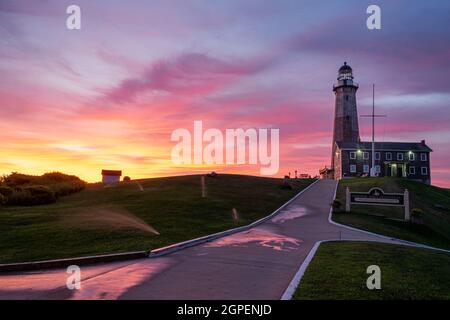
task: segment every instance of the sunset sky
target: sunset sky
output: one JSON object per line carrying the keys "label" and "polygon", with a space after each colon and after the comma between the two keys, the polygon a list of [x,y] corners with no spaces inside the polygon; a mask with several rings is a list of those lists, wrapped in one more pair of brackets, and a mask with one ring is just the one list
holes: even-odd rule
{"label": "sunset sky", "polygon": [[[450,1],[259,1],[255,0],[237,1],[132,1],[96,0],[44,1],[0,0],[0,175],[14,171],[36,174],[53,171],[75,174],[90,182],[99,181],[101,169],[122,169],[125,175],[137,178],[185,174],[215,170],[221,172],[259,174],[259,166],[229,166],[225,167],[179,166],[172,164],[170,134],[177,128],[193,129],[193,120],[202,120],[205,128],[280,128],[280,176],[297,169],[301,173],[317,174],[319,168],[330,164],[334,103],[332,85],[336,80],[338,68],[347,60],[360,87],[357,94],[359,115],[371,112],[371,87],[375,82],[377,113],[387,114],[387,118],[377,120],[377,141],[425,141],[434,151],[431,155],[433,184],[450,187]],[[366,6],[376,2],[382,9],[382,29],[373,31],[366,29]],[[66,7],[71,4],[80,5],[82,14],[82,30],[68,30],[65,25]],[[360,118],[362,140],[370,140],[370,119]]]}

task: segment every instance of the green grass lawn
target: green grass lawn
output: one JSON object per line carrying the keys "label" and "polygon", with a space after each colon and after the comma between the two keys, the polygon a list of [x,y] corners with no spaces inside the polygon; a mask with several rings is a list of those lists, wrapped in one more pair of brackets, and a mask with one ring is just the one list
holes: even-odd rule
{"label": "green grass lawn", "polygon": [[[54,204],[29,207],[0,207],[0,263],[20,262],[140,250],[149,250],[247,224],[267,215],[279,207],[314,180],[291,180],[292,190],[280,188],[281,179],[236,175],[222,175],[206,178],[207,198],[201,198],[200,175],[139,180],[145,191],[140,191],[135,182],[123,183],[105,188],[100,184],[90,185],[84,190],[76,194],[61,198]],[[152,234],[118,222],[105,220],[105,212],[113,212],[113,219],[124,212],[137,217],[157,230],[161,235]],[[233,219],[232,208],[237,209],[238,219]],[[97,220],[86,220],[86,215],[93,217],[100,216]]]}
{"label": "green grass lawn", "polygon": [[[353,191],[367,191],[372,187],[377,186],[382,188],[386,192],[402,192],[407,188],[410,192],[410,208],[421,208],[424,212],[424,225],[415,225],[401,220],[404,216],[403,207],[373,206],[352,205],[351,209],[351,213],[333,213],[333,221],[366,230],[398,238],[443,248],[450,249],[450,198],[450,190],[427,185],[422,183],[403,179],[385,178],[369,178],[347,179],[340,180],[336,197],[345,205],[345,190],[347,186]],[[443,207],[435,207],[439,205]]]}
{"label": "green grass lawn", "polygon": [[[308,267],[292,299],[353,299],[450,299],[450,254],[437,252],[425,249],[412,248],[398,245],[358,242],[330,242],[321,244],[315,256]],[[369,276],[366,272],[369,265],[378,265],[381,270],[381,290],[368,290],[365,282]]]}

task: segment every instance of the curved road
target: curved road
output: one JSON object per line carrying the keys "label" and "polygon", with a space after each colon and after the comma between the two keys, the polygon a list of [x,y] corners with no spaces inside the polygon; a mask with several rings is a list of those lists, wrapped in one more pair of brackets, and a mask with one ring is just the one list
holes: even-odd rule
{"label": "curved road", "polygon": [[105,264],[82,267],[82,281],[80,290],[70,290],[66,288],[67,275],[65,269],[23,273],[0,276],[0,299],[280,299],[293,277],[315,243],[321,240],[364,240],[397,243],[393,241],[340,227],[329,223],[328,217],[337,182],[330,180],[321,180],[304,192],[272,219],[250,230],[231,235],[200,245],[182,250],[163,257]]}

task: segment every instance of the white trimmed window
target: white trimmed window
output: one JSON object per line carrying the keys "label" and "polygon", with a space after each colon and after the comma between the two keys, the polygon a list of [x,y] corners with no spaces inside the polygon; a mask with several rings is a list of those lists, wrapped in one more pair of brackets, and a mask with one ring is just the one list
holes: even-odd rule
{"label": "white trimmed window", "polygon": [[369,173],[370,169],[369,171],[369,165],[364,165],[363,168],[363,173]]}
{"label": "white trimmed window", "polygon": [[375,173],[378,173],[378,175],[381,171],[380,165],[375,165]]}
{"label": "white trimmed window", "polygon": [[404,153],[397,153],[397,160],[402,161],[404,159],[403,154]]}
{"label": "white trimmed window", "polygon": [[375,152],[375,160],[380,160],[381,159],[380,152]]}
{"label": "white trimmed window", "polygon": [[421,167],[421,174],[423,175],[427,175],[428,174],[428,170],[427,167]]}
{"label": "white trimmed window", "polygon": [[415,166],[410,166],[409,169],[409,174],[414,175],[416,174],[416,170]]}
{"label": "white trimmed window", "polygon": [[356,159],[356,152],[350,152],[350,159]]}
{"label": "white trimmed window", "polygon": [[410,152],[408,153],[409,161],[415,161],[415,154],[413,152]]}
{"label": "white trimmed window", "polygon": [[392,153],[391,152],[388,152],[385,154],[386,160],[392,160]]}
{"label": "white trimmed window", "polygon": [[420,158],[421,156],[421,161],[427,161],[427,154],[425,153],[421,153]]}
{"label": "white trimmed window", "polygon": [[363,158],[364,160],[368,160],[369,158],[369,153],[368,152],[364,152],[363,154]]}
{"label": "white trimmed window", "polygon": [[351,166],[350,164],[350,172],[352,173],[356,173],[356,165],[352,164]]}

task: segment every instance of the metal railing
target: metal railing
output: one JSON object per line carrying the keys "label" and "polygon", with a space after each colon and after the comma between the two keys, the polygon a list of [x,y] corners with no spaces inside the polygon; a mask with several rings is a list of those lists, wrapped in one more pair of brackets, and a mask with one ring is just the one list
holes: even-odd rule
{"label": "metal railing", "polygon": [[335,89],[339,87],[346,86],[353,86],[358,88],[359,87],[358,83],[354,82],[350,83],[352,84],[345,82],[341,84],[333,84],[333,89]]}

